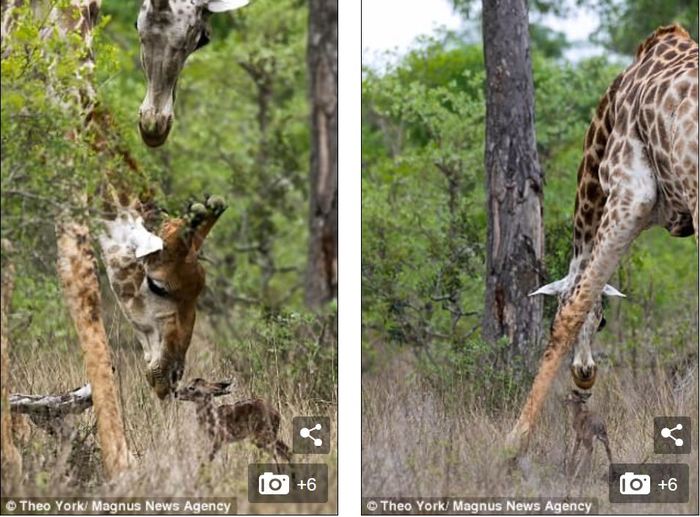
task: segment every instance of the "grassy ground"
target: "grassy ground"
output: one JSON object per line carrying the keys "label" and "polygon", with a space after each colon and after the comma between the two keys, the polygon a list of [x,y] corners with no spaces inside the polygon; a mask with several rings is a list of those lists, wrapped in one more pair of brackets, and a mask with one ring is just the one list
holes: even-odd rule
{"label": "grassy ground", "polygon": [[518,415],[519,401],[507,402],[501,410],[492,410],[454,392],[444,394],[420,379],[410,354],[402,354],[379,369],[382,373],[366,373],[363,379],[363,497],[590,497],[597,498],[600,513],[698,513],[697,443],[689,456],[655,455],[653,451],[653,417],[667,415],[689,415],[698,423],[697,363],[688,365],[682,376],[672,378],[662,370],[634,375],[627,369],[602,368],[588,405],[605,419],[614,461],[634,463],[655,462],[688,462],[690,466],[690,502],[686,504],[613,504],[608,503],[607,462],[602,445],[595,443],[591,471],[584,477],[573,481],[565,474],[565,447],[572,439],[571,417],[561,401],[572,385],[568,373],[562,371],[547,402],[526,458],[515,472],[509,473],[502,460],[504,439]]}
{"label": "grassy ground", "polygon": [[[327,504],[250,504],[247,500],[247,467],[249,463],[272,463],[272,458],[248,442],[235,443],[224,447],[212,463],[207,462],[208,442],[196,423],[194,406],[188,402],[160,402],[152,393],[143,375],[144,361],[137,346],[115,347],[114,356],[129,448],[134,457],[132,469],[119,479],[107,484],[101,477],[99,450],[95,443],[93,412],[89,410],[68,424],[70,430],[78,430],[78,438],[62,440],[33,426],[29,439],[21,446],[24,466],[23,480],[19,487],[3,487],[3,495],[34,496],[173,497],[184,496],[237,498],[239,513],[335,513],[337,505],[337,460],[335,446],[328,457],[294,455],[294,462],[327,462],[329,466],[329,498]],[[236,369],[236,357],[213,342],[213,331],[204,318],[200,318],[195,329],[185,374],[185,378],[202,377],[212,380],[235,379],[233,395],[216,399],[220,404],[252,396],[267,399],[282,414],[281,437],[291,447],[292,417],[299,415],[325,415],[336,421],[336,400],[310,400],[303,392],[281,382],[277,376],[271,374],[275,366],[259,374],[253,391]],[[33,348],[19,337],[11,350],[13,393],[60,393],[79,386],[86,381],[81,359],[76,347],[70,352],[45,346]],[[124,342],[125,325],[115,318],[115,323],[109,325],[111,343]],[[335,444],[335,428],[331,441]]]}

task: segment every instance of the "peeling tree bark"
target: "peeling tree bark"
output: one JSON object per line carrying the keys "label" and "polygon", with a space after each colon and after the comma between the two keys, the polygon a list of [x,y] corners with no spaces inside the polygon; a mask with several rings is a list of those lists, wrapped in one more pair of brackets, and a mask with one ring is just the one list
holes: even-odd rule
{"label": "peeling tree bark", "polygon": [[337,0],[309,0],[309,27],[307,57],[310,82],[312,142],[310,172],[310,219],[309,250],[306,280],[306,303],[314,309],[337,297],[337,162],[337,20]]}
{"label": "peeling tree bark", "polygon": [[541,297],[531,298],[527,295],[537,287],[541,279],[544,242],[542,211],[542,175],[537,156],[534,120],[534,92],[529,45],[527,0],[483,0],[483,28],[484,54],[487,77],[487,103],[485,153],[488,200],[488,234],[485,309],[483,323],[483,336],[493,342],[505,336],[510,343],[506,359],[512,362],[516,357],[524,360],[525,366],[534,366],[538,358],[542,312]]}
{"label": "peeling tree bark", "polygon": [[67,415],[72,414],[79,414],[92,406],[92,388],[90,384],[86,384],[67,393],[56,395],[35,395],[15,394],[9,395],[9,402],[12,413],[24,414],[47,419],[62,418]]}
{"label": "peeling tree bark", "polygon": [[21,479],[22,467],[22,458],[13,442],[12,427],[12,420],[8,398],[10,387],[10,380],[9,349],[10,345],[8,324],[10,307],[14,284],[14,277],[15,273],[14,266],[7,255],[11,252],[11,246],[8,241],[2,240],[2,246],[3,258],[1,279],[0,336],[1,370],[0,374],[1,396],[1,459],[3,493],[10,493],[16,483]]}

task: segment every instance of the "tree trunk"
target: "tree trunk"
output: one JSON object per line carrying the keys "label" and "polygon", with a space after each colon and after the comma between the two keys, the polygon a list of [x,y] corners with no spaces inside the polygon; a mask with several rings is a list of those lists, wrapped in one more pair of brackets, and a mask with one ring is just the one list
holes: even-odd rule
{"label": "tree trunk", "polygon": [[487,104],[485,149],[488,201],[488,230],[486,287],[483,336],[492,343],[505,336],[510,344],[505,357],[512,364],[517,357],[527,366],[533,366],[538,358],[542,310],[541,297],[527,297],[540,283],[544,243],[542,213],[542,177],[536,149],[534,118],[534,91],[530,57],[527,0],[483,0],[483,26],[484,54],[487,78]]}
{"label": "tree trunk", "polygon": [[57,240],[57,268],[65,300],[76,329],[83,354],[87,377],[92,387],[92,398],[97,424],[97,431],[106,477],[111,478],[128,467],[129,456],[124,432],[124,428],[116,390],[109,347],[101,312],[101,299],[96,261],[92,247],[89,229],[86,225],[66,217],[56,226]]}
{"label": "tree trunk", "polygon": [[307,58],[310,81],[311,120],[312,140],[310,172],[310,219],[309,250],[306,280],[306,303],[315,309],[337,296],[337,95],[337,0],[309,0],[309,28]]}
{"label": "tree trunk", "polygon": [[1,276],[0,329],[0,339],[1,367],[0,377],[1,391],[1,404],[0,408],[1,424],[1,463],[3,494],[12,493],[21,477],[22,467],[22,458],[13,442],[12,421],[8,399],[10,387],[10,381],[9,348],[10,344],[8,327],[10,306],[14,284],[15,269],[8,256],[12,250],[9,241],[2,239],[2,246],[3,259]]}

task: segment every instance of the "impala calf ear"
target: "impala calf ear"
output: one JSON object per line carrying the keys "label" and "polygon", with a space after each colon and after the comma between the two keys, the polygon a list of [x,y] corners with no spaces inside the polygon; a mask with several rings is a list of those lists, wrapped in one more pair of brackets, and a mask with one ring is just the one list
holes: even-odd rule
{"label": "impala calf ear", "polygon": [[539,288],[535,291],[529,294],[529,296],[542,295],[558,295],[565,291],[567,284],[567,277],[548,284],[543,286]]}
{"label": "impala calf ear", "polygon": [[608,284],[606,284],[603,289],[603,294],[610,297],[619,297],[626,298],[626,295],[625,295],[618,290],[612,286]]}
{"label": "impala calf ear", "polygon": [[247,0],[209,0],[205,2],[206,9],[213,13],[217,13],[235,10],[245,6],[250,2]]}
{"label": "impala calf ear", "polygon": [[221,391],[225,393],[229,393],[229,387],[230,387],[232,383],[227,381],[225,382],[220,382],[216,383],[217,388]]}

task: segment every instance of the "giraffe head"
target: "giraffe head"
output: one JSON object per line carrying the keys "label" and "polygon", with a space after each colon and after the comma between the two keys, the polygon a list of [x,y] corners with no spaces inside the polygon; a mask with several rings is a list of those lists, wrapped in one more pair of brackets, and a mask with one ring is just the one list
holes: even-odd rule
{"label": "giraffe head", "polygon": [[[571,371],[574,382],[579,388],[588,390],[595,384],[597,368],[592,356],[591,348],[596,332],[601,330],[607,325],[603,313],[602,296],[613,297],[626,297],[620,291],[610,285],[606,284],[601,294],[597,299],[587,316],[579,332],[574,345],[574,357],[571,367]],[[575,282],[570,281],[569,276],[562,279],[543,286],[529,295],[550,295],[558,297],[558,311],[564,305],[571,295],[575,287]]]}
{"label": "giraffe head", "polygon": [[106,223],[106,231],[100,239],[110,283],[125,316],[131,324],[142,347],[147,365],[146,375],[149,383],[160,398],[164,398],[174,391],[183,374],[186,354],[191,340],[196,314],[196,302],[205,285],[205,272],[198,259],[199,252],[207,235],[225,208],[222,198],[210,197],[205,204],[194,203],[185,217],[168,219],[163,223],[159,237],[146,231],[140,218],[126,212],[120,213],[116,220]]}
{"label": "giraffe head", "polygon": [[209,31],[208,18],[211,13],[225,12],[239,8],[247,4],[249,0],[144,0],[137,19],[136,26],[140,41],[140,57],[147,81],[147,92],[139,111],[139,128],[142,139],[148,146],[155,147],[162,145],[166,140],[172,126],[174,115],[173,108],[178,78],[189,55],[209,42]]}

